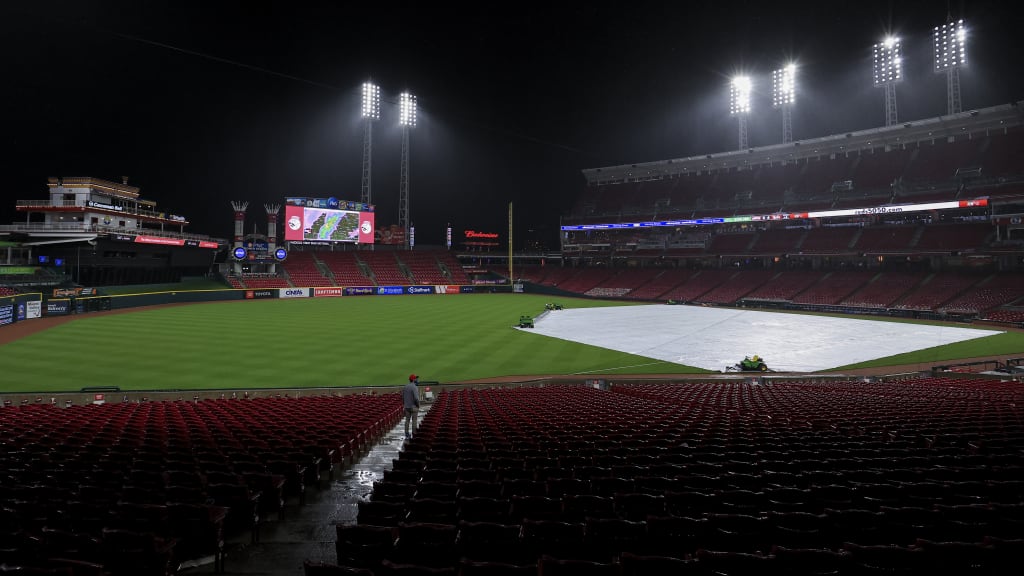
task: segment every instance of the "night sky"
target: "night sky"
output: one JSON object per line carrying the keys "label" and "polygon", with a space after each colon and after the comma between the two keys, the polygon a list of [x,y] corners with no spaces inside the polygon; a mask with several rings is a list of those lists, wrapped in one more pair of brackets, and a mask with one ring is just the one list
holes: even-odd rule
{"label": "night sky", "polygon": [[800,68],[793,137],[798,140],[883,125],[883,91],[871,85],[871,45],[891,30],[903,39],[906,81],[897,86],[900,121],[932,117],[945,113],[945,76],[931,73],[931,27],[944,22],[949,11],[968,20],[968,66],[961,74],[964,110],[1024,99],[1024,52],[1012,2],[757,2],[602,2],[587,6],[553,2],[407,3],[187,1],[60,2],[42,1],[0,4],[0,48],[3,54],[4,185],[0,222],[13,221],[15,199],[43,199],[47,176],[90,176],[118,180],[124,175],[162,210],[188,217],[191,231],[228,239],[232,230],[231,200],[249,200],[247,231],[266,228],[261,206],[293,195],[359,200],[362,162],[361,82],[372,78],[382,89],[382,118],[374,127],[373,190],[378,226],[397,223],[400,156],[397,97],[408,89],[419,99],[419,124],[411,134],[410,216],[420,244],[443,244],[445,228],[506,232],[508,202],[514,202],[517,248],[530,237],[556,247],[558,222],[585,187],[581,169],[726,151],[737,147],[736,120],[728,116],[728,81],[738,71],[755,76],[755,101],[749,128],[752,147],[781,142],[781,114],[770,107],[770,71],[794,59]]}

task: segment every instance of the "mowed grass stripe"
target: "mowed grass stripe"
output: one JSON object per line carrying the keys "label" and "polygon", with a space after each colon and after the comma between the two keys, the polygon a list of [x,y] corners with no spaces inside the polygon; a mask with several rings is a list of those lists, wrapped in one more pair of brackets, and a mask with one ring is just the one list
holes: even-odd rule
{"label": "mowed grass stripe", "polygon": [[[424,380],[455,381],[511,375],[566,374],[651,364],[651,359],[542,336],[511,328],[522,314],[539,315],[550,297],[531,295],[477,295],[273,300],[201,304],[134,311],[126,314],[81,317],[53,329],[0,347],[0,355],[12,378],[4,380],[6,391],[49,391],[76,390],[86,386],[118,386],[123,390],[401,385],[411,371],[420,374]],[[621,306],[627,303],[584,300],[558,299],[568,307]],[[694,368],[664,363],[663,372],[700,372]]]}

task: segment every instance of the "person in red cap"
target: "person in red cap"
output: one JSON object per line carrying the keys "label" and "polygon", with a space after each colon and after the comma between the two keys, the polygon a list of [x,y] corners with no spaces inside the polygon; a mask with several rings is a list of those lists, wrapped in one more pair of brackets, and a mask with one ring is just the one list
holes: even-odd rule
{"label": "person in red cap", "polygon": [[419,377],[415,374],[410,374],[408,383],[403,390],[403,399],[405,414],[405,439],[411,439],[410,423],[412,420],[412,428],[415,429],[418,410],[420,406],[418,383]]}

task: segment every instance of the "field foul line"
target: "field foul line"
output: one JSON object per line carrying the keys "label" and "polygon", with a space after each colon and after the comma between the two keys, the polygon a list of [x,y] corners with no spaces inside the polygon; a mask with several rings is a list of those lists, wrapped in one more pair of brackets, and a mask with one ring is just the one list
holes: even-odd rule
{"label": "field foul line", "polygon": [[618,367],[598,369],[587,371],[574,372],[573,375],[582,375],[610,371],[644,367],[665,364],[669,364],[672,362],[662,361],[633,365],[622,366]]}

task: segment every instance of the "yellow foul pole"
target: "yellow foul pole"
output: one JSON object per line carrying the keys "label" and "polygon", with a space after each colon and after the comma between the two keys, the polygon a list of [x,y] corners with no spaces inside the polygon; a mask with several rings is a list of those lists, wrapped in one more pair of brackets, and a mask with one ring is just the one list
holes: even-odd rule
{"label": "yellow foul pole", "polygon": [[508,211],[508,264],[509,282],[514,284],[513,267],[513,239],[512,235],[513,229],[512,230],[513,218],[513,205],[510,201]]}

